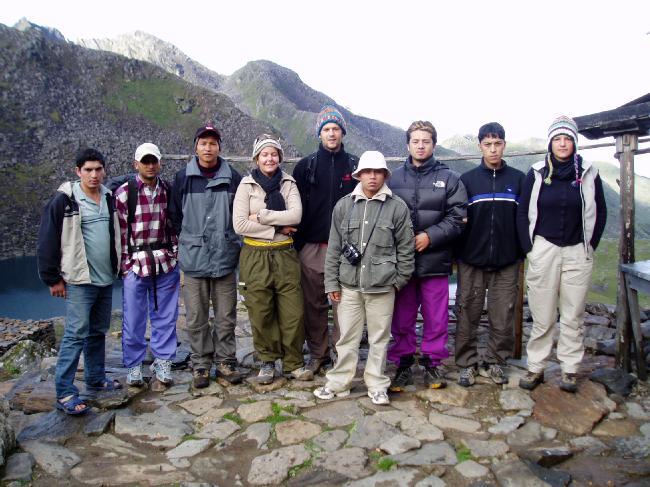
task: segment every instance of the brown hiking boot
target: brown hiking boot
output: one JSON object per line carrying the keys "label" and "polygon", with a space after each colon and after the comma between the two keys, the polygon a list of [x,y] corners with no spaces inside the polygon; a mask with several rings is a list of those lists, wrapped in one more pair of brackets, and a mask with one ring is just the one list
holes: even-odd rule
{"label": "brown hiking boot", "polygon": [[314,359],[310,360],[306,366],[306,368],[310,370],[315,375],[322,371],[325,372],[332,367],[332,360],[328,357],[318,359]]}
{"label": "brown hiking boot", "polygon": [[530,371],[528,371],[525,376],[520,379],[519,383],[519,387],[528,390],[532,390],[536,388],[540,384],[544,382],[544,371],[537,373]]}
{"label": "brown hiking boot", "polygon": [[198,368],[193,371],[193,388],[199,389],[208,387],[209,383],[209,371],[204,368]]}
{"label": "brown hiking boot", "polygon": [[231,384],[237,384],[241,383],[243,379],[243,375],[234,367],[234,365],[228,362],[223,362],[216,365],[216,376],[222,378]]}
{"label": "brown hiking boot", "polygon": [[574,393],[577,391],[577,374],[571,373],[562,372],[561,376],[561,380],[559,385],[560,389],[567,392]]}

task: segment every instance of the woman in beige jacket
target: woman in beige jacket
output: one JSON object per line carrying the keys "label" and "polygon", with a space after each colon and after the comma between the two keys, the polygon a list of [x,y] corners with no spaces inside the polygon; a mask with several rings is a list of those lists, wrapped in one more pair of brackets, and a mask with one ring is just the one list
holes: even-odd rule
{"label": "woman in beige jacket", "polygon": [[302,293],[300,286],[300,269],[298,257],[293,245],[292,235],[301,219],[302,211],[300,196],[294,178],[280,169],[283,153],[280,142],[271,136],[264,133],[254,141],[253,160],[256,166],[249,176],[243,178],[236,192],[233,208],[233,226],[236,233],[244,236],[244,244],[240,256],[239,288],[248,311],[251,323],[255,350],[262,363],[258,377],[258,383],[270,384],[274,378],[276,359],[282,359],[283,371],[287,377],[302,380],[313,380],[313,373],[304,367],[302,349],[304,338]]}

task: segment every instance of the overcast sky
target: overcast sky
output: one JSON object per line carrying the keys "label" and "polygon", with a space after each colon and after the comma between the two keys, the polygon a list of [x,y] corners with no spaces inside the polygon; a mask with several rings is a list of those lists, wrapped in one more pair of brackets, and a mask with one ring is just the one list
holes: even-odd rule
{"label": "overcast sky", "polygon": [[[499,120],[505,127],[509,140],[546,136],[547,127],[558,114],[577,116],[610,109],[650,92],[650,1],[482,1],[416,2],[392,0],[270,1],[247,0],[227,2],[133,1],[85,2],[25,0],[4,3],[0,12],[0,22],[11,26],[23,16],[36,23],[57,28],[67,39],[112,37],[139,29],[174,44],[191,57],[220,74],[230,74],[250,60],[267,59],[296,71],[303,81],[354,112],[404,128],[414,119],[430,119],[438,129],[440,141],[456,134],[475,134],[482,123]],[[650,166],[650,160],[644,156],[639,162]]]}

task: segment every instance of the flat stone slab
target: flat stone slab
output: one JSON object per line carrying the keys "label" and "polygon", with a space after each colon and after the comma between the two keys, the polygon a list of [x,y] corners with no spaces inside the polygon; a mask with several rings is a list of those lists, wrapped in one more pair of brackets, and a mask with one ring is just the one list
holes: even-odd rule
{"label": "flat stone slab", "polygon": [[426,389],[418,390],[415,394],[419,399],[433,403],[444,404],[454,406],[465,406],[470,396],[468,389],[451,382],[449,382],[446,388],[440,389]]}
{"label": "flat stone slab", "polygon": [[390,410],[386,411],[380,411],[374,414],[384,422],[392,426],[399,426],[402,421],[409,417],[406,412],[397,410]]}
{"label": "flat stone slab", "polygon": [[628,420],[604,420],[592,430],[592,435],[603,437],[625,437],[632,436],[638,433],[637,425],[633,422]]}
{"label": "flat stone slab", "polygon": [[192,474],[186,471],[179,470],[172,465],[163,463],[149,464],[118,464],[110,462],[100,464],[89,462],[78,465],[69,472],[74,479],[81,483],[93,485],[169,485],[177,483],[190,482],[194,481]]}
{"label": "flat stone slab", "polygon": [[549,487],[549,484],[543,481],[536,476],[525,463],[519,460],[507,460],[492,466],[492,471],[497,479],[499,485],[503,487],[519,487],[523,486],[530,487]]}
{"label": "flat stone slab", "polygon": [[599,440],[591,436],[584,436],[575,438],[569,440],[569,443],[572,448],[577,451],[581,451],[589,455],[596,456],[601,454],[609,449],[609,447]]}
{"label": "flat stone slab", "polygon": [[364,449],[356,446],[351,448],[346,448],[331,452],[320,457],[314,462],[315,466],[341,474],[348,478],[355,479],[366,477],[373,472],[367,467],[368,459]]}
{"label": "flat stone slab", "polygon": [[119,435],[128,435],[157,447],[168,448],[173,448],[181,442],[184,436],[193,433],[193,428],[185,423],[186,416],[165,408],[161,408],[153,413],[146,413],[136,416],[116,416],[115,421],[115,433]]}
{"label": "flat stone slab", "polygon": [[315,424],[301,420],[292,420],[279,423],[275,426],[276,437],[280,444],[285,445],[301,443],[321,433],[321,427]]}
{"label": "flat stone slab", "polygon": [[[362,479],[346,483],[344,487],[375,487],[384,486],[389,487],[409,487],[412,485],[412,481],[416,478],[418,471],[414,469],[408,469],[398,468],[398,469],[385,472],[379,472],[369,477]],[[445,486],[444,481],[440,486]]]}
{"label": "flat stone slab", "polygon": [[392,455],[388,457],[396,461],[401,466],[415,466],[438,465],[455,465],[458,463],[456,453],[453,447],[445,441],[441,442],[424,444],[420,449],[396,455]]}
{"label": "flat stone slab", "polygon": [[231,407],[226,407],[224,408],[219,408],[213,409],[196,418],[194,423],[197,427],[201,428],[210,423],[221,420],[225,414],[232,413],[236,410]]}
{"label": "flat stone slab", "polygon": [[134,445],[112,435],[107,433],[100,436],[92,443],[92,446],[132,458],[134,457],[143,459],[147,458],[146,454],[142,453],[139,448]]}
{"label": "flat stone slab", "polygon": [[24,428],[17,436],[17,442],[22,445],[23,442],[33,440],[62,443],[75,436],[81,433],[86,425],[97,416],[91,411],[80,417],[72,417],[60,411],[53,411],[39,417],[36,422]]}
{"label": "flat stone slab", "polygon": [[486,467],[472,460],[469,460],[461,462],[454,467],[457,472],[465,478],[472,479],[478,478],[486,476],[490,473],[490,470]]}
{"label": "flat stone slab", "polygon": [[272,409],[272,401],[268,400],[260,401],[251,403],[243,404],[237,408],[237,413],[244,422],[252,423],[262,421],[273,414]]}
{"label": "flat stone slab", "polygon": [[423,406],[422,402],[414,399],[409,400],[403,400],[390,402],[392,407],[407,414],[408,416],[420,419],[427,420],[427,414],[421,406]]}
{"label": "flat stone slab", "polygon": [[511,416],[507,416],[503,418],[495,425],[488,428],[488,432],[494,435],[507,435],[511,433],[517,429],[521,425],[525,422],[525,418],[519,415],[515,415]]}
{"label": "flat stone slab", "polygon": [[70,450],[60,445],[38,441],[26,441],[21,443],[21,448],[32,455],[36,463],[48,474],[58,478],[62,478],[68,475],[70,469],[81,462],[81,458]]}
{"label": "flat stone slab", "polygon": [[211,423],[207,425],[202,429],[194,434],[197,438],[210,439],[217,441],[223,440],[241,429],[239,425],[229,420],[222,420],[220,421]]}
{"label": "flat stone slab", "polygon": [[619,455],[626,458],[646,459],[646,458],[650,457],[650,437],[646,436],[632,436],[634,437],[622,438],[616,438],[613,442],[614,448]]}
{"label": "flat stone slab", "polygon": [[627,412],[629,418],[642,421],[646,421],[650,420],[650,415],[640,404],[633,402],[627,402],[625,405]]}
{"label": "flat stone slab", "polygon": [[35,460],[31,453],[14,453],[8,457],[6,463],[2,480],[6,482],[15,481],[22,481],[26,482],[31,481]]}
{"label": "flat stone slab", "polygon": [[474,439],[462,439],[462,443],[471,450],[472,456],[477,457],[486,457],[488,458],[502,456],[506,454],[510,448],[506,442],[497,440],[491,440],[487,441]]}
{"label": "flat stone slab", "polygon": [[115,411],[107,411],[96,416],[91,419],[86,425],[84,429],[84,433],[88,436],[98,436],[106,432],[109,428],[113,421],[115,417]]}
{"label": "flat stone slab", "polygon": [[548,384],[542,384],[532,391],[531,396],[534,400],[533,417],[539,422],[551,427],[562,430],[573,435],[582,436],[590,432],[599,421],[607,414],[615,409],[616,405],[609,399],[603,386],[590,381],[579,383],[578,391],[573,394],[564,392],[554,385]]}
{"label": "flat stone slab", "polygon": [[568,446],[560,445],[552,447],[536,447],[519,452],[520,457],[545,468],[550,468],[567,460],[572,457],[574,453]]}
{"label": "flat stone slab", "polygon": [[335,451],[341,447],[348,437],[348,432],[341,430],[333,430],[324,432],[314,437],[312,441],[314,445],[323,450],[327,452]]}
{"label": "flat stone slab", "polygon": [[354,446],[369,449],[379,448],[382,443],[392,437],[398,434],[398,430],[373,416],[367,416],[358,420],[355,426],[351,432],[350,437],[347,443],[350,446]]}
{"label": "flat stone slab", "polygon": [[326,403],[310,410],[303,414],[308,419],[324,422],[328,427],[337,428],[351,424],[359,420],[364,417],[364,413],[355,400],[343,400],[330,403]]}
{"label": "flat stone slab", "polygon": [[256,441],[257,448],[266,449],[266,444],[270,436],[272,427],[270,423],[254,423],[249,425],[247,429],[238,436],[240,438],[244,441]]}
{"label": "flat stone slab", "polygon": [[390,455],[396,455],[415,449],[420,448],[421,442],[414,438],[398,433],[398,434],[381,443],[379,448]]}
{"label": "flat stone slab", "polygon": [[444,434],[439,428],[430,423],[425,419],[420,419],[412,417],[408,417],[401,421],[400,426],[401,429],[406,435],[421,441],[431,442],[432,441],[440,441],[444,439]]}
{"label": "flat stone slab", "polygon": [[518,389],[513,389],[511,390],[505,390],[500,392],[499,399],[501,407],[504,411],[516,411],[524,409],[531,409],[534,407],[535,403],[528,393]]}
{"label": "flat stone slab", "polygon": [[277,485],[284,481],[288,476],[289,469],[302,464],[310,459],[310,453],[301,445],[293,445],[274,450],[266,455],[259,456],[253,459],[247,479],[248,482],[253,485]]}
{"label": "flat stone slab", "polygon": [[596,369],[590,374],[590,378],[592,381],[600,383],[604,385],[608,393],[615,393],[625,397],[629,395],[637,381],[636,377],[620,369],[604,367]]}
{"label": "flat stone slab", "polygon": [[177,405],[189,413],[196,416],[200,416],[220,406],[223,402],[223,398],[215,396],[204,396],[199,398],[183,402]]}
{"label": "flat stone slab", "polygon": [[521,447],[530,445],[535,443],[554,439],[557,434],[557,430],[545,427],[534,421],[530,421],[520,428],[507,436],[506,440],[509,445],[515,447]]}
{"label": "flat stone slab", "polygon": [[201,440],[189,440],[180,444],[175,448],[166,453],[166,457],[169,459],[176,459],[193,457],[207,450],[212,444],[212,440],[208,439],[203,439]]}
{"label": "flat stone slab", "polygon": [[197,389],[191,386],[189,390],[192,396],[197,397],[216,395],[223,397],[224,391],[224,387],[219,384],[211,379],[209,386],[205,388]]}
{"label": "flat stone slab", "polygon": [[432,411],[429,416],[429,422],[434,425],[443,430],[451,429],[468,433],[473,433],[479,431],[482,425],[477,421],[443,414]]}

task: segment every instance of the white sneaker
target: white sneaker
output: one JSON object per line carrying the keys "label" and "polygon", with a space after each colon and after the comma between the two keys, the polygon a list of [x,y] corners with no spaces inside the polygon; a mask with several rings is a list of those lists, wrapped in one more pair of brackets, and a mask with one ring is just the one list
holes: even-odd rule
{"label": "white sneaker", "polygon": [[350,395],[350,389],[338,392],[331,390],[327,386],[323,386],[314,390],[313,393],[317,398],[325,400],[333,399],[335,397],[345,397]]}
{"label": "white sneaker", "polygon": [[158,381],[164,384],[169,384],[172,382],[171,367],[172,363],[171,360],[155,359],[150,368],[151,372],[154,373]]}
{"label": "white sneaker", "polygon": [[144,383],[142,372],[142,363],[137,365],[129,368],[126,380],[127,385],[139,387],[143,385]]}
{"label": "white sneaker", "polygon": [[371,398],[372,403],[376,405],[386,405],[391,404],[386,391],[368,391],[368,397]]}

